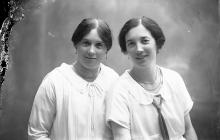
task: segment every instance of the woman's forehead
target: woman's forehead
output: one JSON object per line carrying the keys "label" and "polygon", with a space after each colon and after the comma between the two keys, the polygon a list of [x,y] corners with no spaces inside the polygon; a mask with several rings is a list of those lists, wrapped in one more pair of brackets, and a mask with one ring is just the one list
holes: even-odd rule
{"label": "woman's forehead", "polygon": [[99,35],[97,29],[97,28],[93,29],[88,33],[88,34],[83,37],[83,39],[95,41],[98,41],[102,42],[102,40]]}
{"label": "woman's forehead", "polygon": [[142,24],[139,24],[139,25],[135,27],[130,29],[126,35],[125,38],[126,40],[142,37],[146,37],[151,38],[152,36],[149,30],[145,28]]}

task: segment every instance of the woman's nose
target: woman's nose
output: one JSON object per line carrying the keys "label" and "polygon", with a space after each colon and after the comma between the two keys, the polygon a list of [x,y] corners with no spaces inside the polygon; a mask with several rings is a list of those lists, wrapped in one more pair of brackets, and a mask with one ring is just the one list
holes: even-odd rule
{"label": "woman's nose", "polygon": [[91,55],[95,54],[95,47],[92,43],[89,48],[88,53]]}
{"label": "woman's nose", "polygon": [[139,43],[137,43],[136,46],[137,47],[136,52],[139,53],[144,51],[143,46]]}

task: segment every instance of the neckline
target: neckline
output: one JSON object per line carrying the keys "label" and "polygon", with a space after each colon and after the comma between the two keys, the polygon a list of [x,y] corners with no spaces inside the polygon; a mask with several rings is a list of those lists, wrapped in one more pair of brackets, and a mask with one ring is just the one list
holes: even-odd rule
{"label": "neckline", "polygon": [[[132,82],[133,80],[133,84],[134,83],[148,92],[154,93],[154,91],[157,87],[154,89],[149,89],[149,90],[143,87],[145,86],[142,86],[146,83],[138,82],[132,77],[131,72],[130,74],[131,69],[129,69],[127,70],[126,71],[128,75],[131,80]],[[164,78],[161,68],[159,66],[155,66],[157,67],[157,75],[160,75],[161,78],[159,79],[160,81],[159,85],[160,84],[162,84],[160,89],[161,89],[163,85]],[[154,83],[156,82],[151,82]],[[148,82],[147,84],[149,84]]]}
{"label": "neckline", "polygon": [[[158,93],[162,87],[163,83],[163,75],[160,68],[158,67],[157,66],[156,77],[156,78],[154,82],[151,84],[154,84],[152,88],[147,87],[147,85],[151,85],[148,83],[144,83],[138,82],[135,80],[140,86],[144,88],[144,90],[148,91],[149,92],[154,94],[155,95],[159,95],[159,93]],[[160,79],[157,79],[158,78],[158,74]],[[157,80],[158,80],[160,81],[155,81]],[[160,83],[157,83],[158,82]]]}
{"label": "neckline", "polygon": [[[168,98],[164,96],[167,96],[163,93],[164,83],[164,76],[162,68],[159,66],[158,67],[162,75],[162,79],[163,83],[161,86],[161,87],[157,93],[158,94],[152,93],[154,92],[149,91],[142,87],[139,83],[135,81],[131,75],[129,73],[130,69],[127,69],[125,72],[125,73],[127,76],[129,80],[129,81],[133,82],[130,84],[134,84],[137,88],[138,86],[140,90],[141,89],[143,93],[144,94],[153,98],[154,96],[161,95],[163,99],[167,100],[166,99]],[[135,97],[136,95],[136,94],[132,92]]]}
{"label": "neckline", "polygon": [[78,79],[84,83],[89,84],[96,83],[97,80],[98,82],[98,80],[102,74],[103,72],[103,65],[104,64],[100,63],[100,69],[98,73],[96,78],[92,81],[88,81],[86,80],[82,77],[74,70],[74,66],[75,62],[71,65],[71,70]]}

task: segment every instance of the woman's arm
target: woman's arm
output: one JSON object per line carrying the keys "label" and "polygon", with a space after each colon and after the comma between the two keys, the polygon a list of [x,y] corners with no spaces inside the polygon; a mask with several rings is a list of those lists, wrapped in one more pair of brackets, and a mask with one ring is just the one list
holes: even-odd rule
{"label": "woman's arm", "polygon": [[130,130],[117,124],[113,122],[110,122],[112,130],[114,136],[114,140],[131,140],[130,131]]}
{"label": "woman's arm", "polygon": [[40,86],[37,93],[36,93],[32,108],[29,120],[28,127],[28,140],[50,140],[49,136],[51,127],[53,123],[54,118],[56,109],[55,106],[55,98],[53,89],[49,80],[47,79],[45,79]]}
{"label": "woman's arm", "polygon": [[185,119],[185,132],[184,136],[186,139],[187,140],[198,140],[196,133],[192,124],[191,119],[189,113],[185,116],[184,121]]}

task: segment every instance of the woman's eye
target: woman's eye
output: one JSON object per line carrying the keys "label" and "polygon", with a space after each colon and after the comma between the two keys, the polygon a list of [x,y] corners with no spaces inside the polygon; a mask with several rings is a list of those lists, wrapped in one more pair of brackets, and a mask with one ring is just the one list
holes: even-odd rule
{"label": "woman's eye", "polygon": [[144,44],[148,44],[149,40],[145,39],[144,38],[141,42]]}
{"label": "woman's eye", "polygon": [[85,46],[89,46],[90,44],[90,42],[88,41],[84,41],[81,43]]}
{"label": "woman's eye", "polygon": [[132,47],[136,45],[135,44],[134,42],[128,42],[127,45],[128,47]]}
{"label": "woman's eye", "polygon": [[99,49],[104,48],[104,44],[102,43],[97,43],[96,45],[96,49],[97,48]]}

